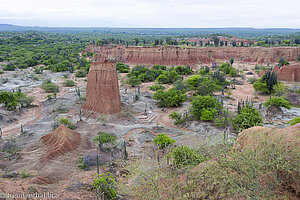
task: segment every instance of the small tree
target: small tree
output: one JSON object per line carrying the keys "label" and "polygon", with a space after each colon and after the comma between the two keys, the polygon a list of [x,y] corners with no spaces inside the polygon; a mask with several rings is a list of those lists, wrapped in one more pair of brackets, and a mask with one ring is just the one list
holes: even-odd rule
{"label": "small tree", "polygon": [[94,137],[94,141],[98,142],[99,149],[101,150],[103,146],[103,144],[110,143],[111,143],[112,147],[113,146],[116,140],[116,137],[110,134],[111,133],[103,132],[99,132],[98,131],[97,136]]}
{"label": "small tree", "polygon": [[170,145],[171,145],[176,142],[175,141],[175,140],[170,138],[165,134],[167,133],[162,133],[164,134],[160,134],[154,137],[153,143],[159,147],[160,149],[164,149]]}

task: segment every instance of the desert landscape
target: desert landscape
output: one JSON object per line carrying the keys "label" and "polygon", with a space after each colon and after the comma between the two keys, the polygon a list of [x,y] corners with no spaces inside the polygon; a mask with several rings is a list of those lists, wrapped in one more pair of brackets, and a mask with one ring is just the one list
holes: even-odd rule
{"label": "desert landscape", "polygon": [[[175,200],[226,199],[300,199],[300,28],[251,28],[224,26],[226,28],[183,28],[183,24],[168,28],[143,27],[139,28],[116,25],[116,27],[103,25],[91,27],[77,19],[69,22],[79,26],[44,25],[36,26],[8,24],[0,22],[0,199],[56,199],[63,200],[78,199]],[[111,18],[110,24],[118,23],[106,10],[102,9],[105,19]],[[81,17],[91,15],[93,8],[89,6],[88,13],[79,12]],[[76,15],[79,8],[73,4],[69,9]],[[161,17],[156,25],[160,27],[170,27],[162,24]],[[10,4],[2,4],[8,13]],[[54,11],[58,6],[46,4]],[[63,5],[67,7],[64,2],[55,2]],[[195,1],[191,5],[201,5]],[[193,16],[193,12],[185,17]]]}

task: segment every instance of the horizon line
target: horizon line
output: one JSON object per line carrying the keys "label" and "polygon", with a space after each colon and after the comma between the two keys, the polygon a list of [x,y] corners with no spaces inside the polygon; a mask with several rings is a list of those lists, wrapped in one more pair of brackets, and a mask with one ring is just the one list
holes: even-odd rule
{"label": "horizon line", "polygon": [[129,27],[123,26],[49,26],[31,25],[19,25],[15,24],[1,23],[0,25],[6,25],[17,26],[35,28],[119,28],[138,29],[227,29],[225,28],[238,29],[291,29],[300,30],[300,26],[299,28],[287,27],[249,27],[237,26],[219,27],[149,27],[127,26]]}

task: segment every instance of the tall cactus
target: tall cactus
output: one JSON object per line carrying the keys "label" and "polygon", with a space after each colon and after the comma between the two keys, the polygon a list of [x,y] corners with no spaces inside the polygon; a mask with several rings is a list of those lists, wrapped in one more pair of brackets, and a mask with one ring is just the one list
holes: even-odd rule
{"label": "tall cactus", "polygon": [[274,84],[275,86],[278,82],[277,76],[275,72],[270,70],[269,70],[267,71],[266,72],[264,76],[264,79],[266,82],[268,89],[269,93],[272,93],[273,91]]}

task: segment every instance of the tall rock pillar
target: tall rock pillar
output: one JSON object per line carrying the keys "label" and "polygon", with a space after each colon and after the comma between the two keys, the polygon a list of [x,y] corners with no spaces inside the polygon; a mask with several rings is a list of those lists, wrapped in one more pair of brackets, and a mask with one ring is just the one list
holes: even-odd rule
{"label": "tall rock pillar", "polygon": [[119,88],[115,61],[107,60],[102,62],[92,62],[91,67],[89,71],[87,84],[86,97],[86,102],[81,108],[86,111],[97,112],[103,114],[112,114],[120,112],[122,110],[121,105],[121,101],[119,92]]}

